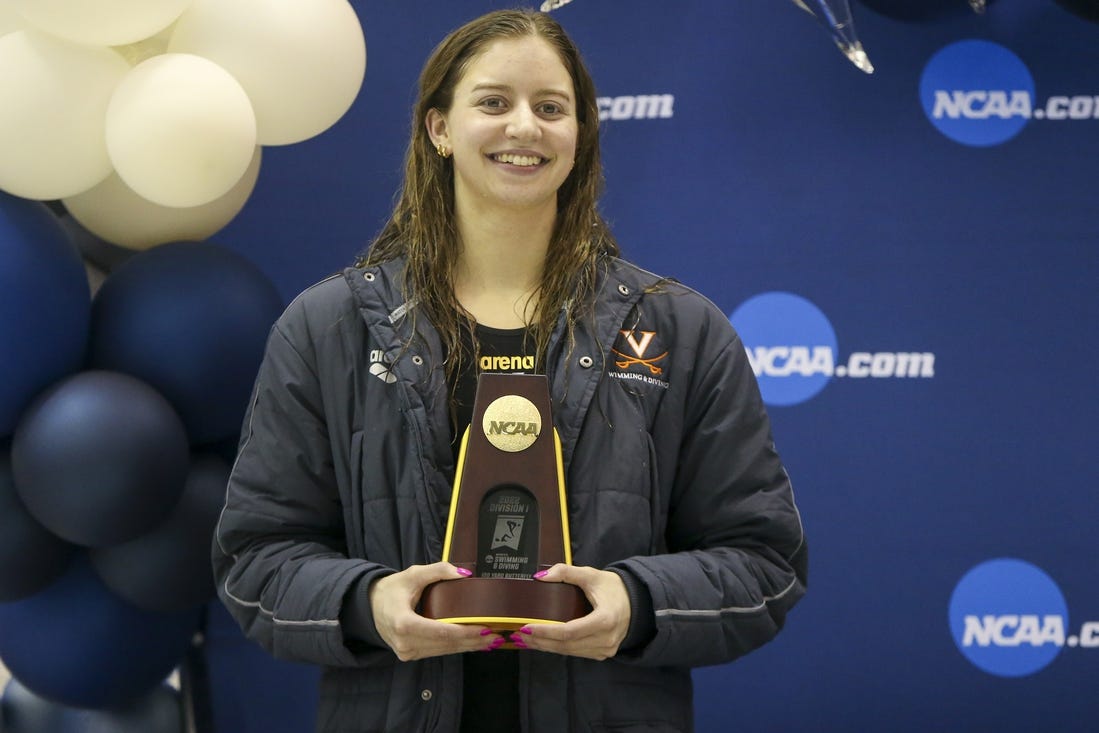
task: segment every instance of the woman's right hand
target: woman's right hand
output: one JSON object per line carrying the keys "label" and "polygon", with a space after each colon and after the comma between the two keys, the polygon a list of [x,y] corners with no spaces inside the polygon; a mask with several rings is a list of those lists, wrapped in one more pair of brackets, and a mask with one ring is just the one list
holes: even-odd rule
{"label": "woman's right hand", "polygon": [[425,618],[415,612],[424,588],[435,582],[457,580],[467,576],[449,562],[440,562],[429,565],[416,565],[374,581],[369,590],[369,598],[376,628],[382,638],[402,662],[442,655],[495,648],[503,643],[503,638],[484,627],[447,623]]}

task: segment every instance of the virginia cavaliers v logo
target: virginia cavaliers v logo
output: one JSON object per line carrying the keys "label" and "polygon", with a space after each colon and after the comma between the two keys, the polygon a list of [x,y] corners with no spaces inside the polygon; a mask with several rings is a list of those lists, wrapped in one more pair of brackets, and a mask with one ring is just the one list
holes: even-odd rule
{"label": "virginia cavaliers v logo", "polygon": [[633,331],[627,330],[619,330],[621,334],[634,352],[634,356],[630,356],[612,348],[613,352],[621,358],[614,363],[620,369],[626,369],[635,364],[641,364],[648,368],[652,375],[661,375],[663,368],[655,364],[667,356],[667,351],[650,358],[644,357],[656,332],[646,331],[640,331],[641,336],[639,340]]}

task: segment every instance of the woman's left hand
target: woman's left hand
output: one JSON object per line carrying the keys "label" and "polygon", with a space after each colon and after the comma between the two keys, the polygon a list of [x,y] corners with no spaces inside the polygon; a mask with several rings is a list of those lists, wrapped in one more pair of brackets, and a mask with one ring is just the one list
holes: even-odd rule
{"label": "woman's left hand", "polygon": [[593,608],[591,613],[563,624],[529,624],[511,635],[512,640],[518,640],[527,648],[554,653],[603,660],[614,656],[628,631],[631,614],[629,599],[624,582],[617,574],[588,567],[558,564],[551,567],[538,581],[571,583],[582,589]]}

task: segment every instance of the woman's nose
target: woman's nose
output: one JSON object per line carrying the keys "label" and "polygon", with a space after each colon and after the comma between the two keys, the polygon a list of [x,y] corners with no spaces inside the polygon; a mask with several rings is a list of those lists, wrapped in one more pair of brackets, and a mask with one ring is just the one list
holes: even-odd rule
{"label": "woman's nose", "polygon": [[533,140],[539,138],[541,130],[538,118],[533,109],[526,105],[517,105],[510,116],[507,127],[506,134],[511,138],[521,140]]}

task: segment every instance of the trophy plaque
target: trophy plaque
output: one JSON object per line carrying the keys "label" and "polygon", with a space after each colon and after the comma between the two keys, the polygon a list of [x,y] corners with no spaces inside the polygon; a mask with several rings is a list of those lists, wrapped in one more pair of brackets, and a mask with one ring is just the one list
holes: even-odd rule
{"label": "trophy plaque", "polygon": [[424,589],[420,612],[426,617],[451,623],[484,625],[498,631],[515,630],[529,623],[563,623],[592,611],[582,590],[572,584],[539,582],[532,575],[557,563],[572,563],[560,441],[551,419],[548,380],[544,375],[483,373],[479,377],[471,424],[462,438],[441,559],[472,572],[472,577],[435,583]]}

